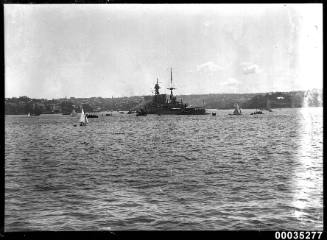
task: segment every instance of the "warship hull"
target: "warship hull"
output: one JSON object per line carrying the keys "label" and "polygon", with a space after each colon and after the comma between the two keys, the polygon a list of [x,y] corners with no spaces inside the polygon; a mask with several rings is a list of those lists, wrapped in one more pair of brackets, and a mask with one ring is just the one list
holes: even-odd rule
{"label": "warship hull", "polygon": [[167,104],[167,105],[155,107],[151,106],[145,106],[143,110],[149,114],[168,115],[205,115],[207,114],[205,108],[199,107],[181,107],[169,106],[169,104]]}
{"label": "warship hull", "polygon": [[148,114],[168,115],[205,115],[207,114],[204,108],[200,109],[201,108],[191,109],[176,109],[173,108],[169,109],[159,109],[145,110]]}

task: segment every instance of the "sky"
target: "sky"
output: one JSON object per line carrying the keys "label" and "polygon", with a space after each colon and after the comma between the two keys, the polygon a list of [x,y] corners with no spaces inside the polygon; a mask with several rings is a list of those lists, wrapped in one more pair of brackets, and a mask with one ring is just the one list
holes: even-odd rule
{"label": "sky", "polygon": [[92,5],[70,4],[57,5],[53,4],[11,4],[4,6],[5,48],[5,97],[27,96],[34,98],[87,97],[123,97],[152,94],[154,85],[158,77],[161,93],[169,93],[171,67],[173,72],[173,84],[176,89],[174,94],[245,93],[304,90],[322,87],[322,4],[173,4],[132,4],[96,4]]}

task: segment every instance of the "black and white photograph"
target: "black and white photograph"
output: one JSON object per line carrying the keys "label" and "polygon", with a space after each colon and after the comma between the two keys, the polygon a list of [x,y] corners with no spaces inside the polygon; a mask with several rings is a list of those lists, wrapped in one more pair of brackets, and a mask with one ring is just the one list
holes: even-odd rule
{"label": "black and white photograph", "polygon": [[[323,6],[318,3],[281,4],[4,4],[4,187],[4,232],[56,231],[183,231],[188,230],[243,231],[309,231],[318,235],[323,231]],[[282,239],[278,232],[275,238]]]}

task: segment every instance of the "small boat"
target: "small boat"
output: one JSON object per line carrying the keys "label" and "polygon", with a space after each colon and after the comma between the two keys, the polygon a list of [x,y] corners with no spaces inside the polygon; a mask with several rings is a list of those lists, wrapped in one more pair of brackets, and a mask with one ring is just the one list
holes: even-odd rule
{"label": "small boat", "polygon": [[238,104],[236,104],[238,103],[234,104],[234,110],[233,114],[227,114],[230,115],[242,115],[242,113],[241,109],[240,109]]}
{"label": "small boat", "polygon": [[216,112],[212,112],[212,116],[216,116]]}
{"label": "small boat", "polygon": [[88,118],[87,117],[84,113],[83,109],[82,109],[80,118],[79,123],[80,121],[80,126],[86,126],[88,122]]}
{"label": "small boat", "polygon": [[26,115],[29,117],[32,115],[29,113]]}
{"label": "small boat", "polygon": [[112,116],[112,114],[110,113],[106,113],[105,117],[106,116]]}
{"label": "small boat", "polygon": [[70,115],[73,117],[75,117],[77,114],[75,110],[73,109]]}
{"label": "small boat", "polygon": [[263,112],[259,110],[259,111],[256,109],[257,110],[249,115],[263,114]]}
{"label": "small boat", "polygon": [[147,114],[147,112],[143,109],[141,109],[136,112],[136,116],[146,116]]}
{"label": "small boat", "polygon": [[92,114],[86,114],[87,118],[98,118],[98,115]]}

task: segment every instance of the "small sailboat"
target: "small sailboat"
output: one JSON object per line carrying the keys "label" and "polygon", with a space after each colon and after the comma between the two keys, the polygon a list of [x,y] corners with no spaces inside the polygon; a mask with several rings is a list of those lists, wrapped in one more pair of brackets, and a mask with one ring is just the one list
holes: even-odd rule
{"label": "small sailboat", "polygon": [[236,104],[238,103],[234,104],[234,110],[233,114],[228,114],[231,115],[242,115],[241,109],[240,108],[238,104]]}
{"label": "small sailboat", "polygon": [[271,105],[271,103],[268,97],[267,99],[266,106],[266,110],[270,112],[272,112]]}
{"label": "small sailboat", "polygon": [[87,116],[85,115],[83,109],[82,109],[80,118],[79,123],[80,121],[80,126],[86,126],[88,122]]}
{"label": "small sailboat", "polygon": [[31,116],[29,112],[27,115],[29,118]]}

